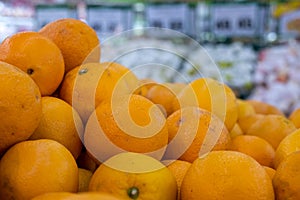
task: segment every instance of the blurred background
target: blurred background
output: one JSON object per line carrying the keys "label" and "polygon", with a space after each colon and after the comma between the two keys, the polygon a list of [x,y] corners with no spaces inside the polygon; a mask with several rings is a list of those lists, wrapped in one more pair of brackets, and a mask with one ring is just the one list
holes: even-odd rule
{"label": "blurred background", "polygon": [[[192,80],[198,77],[197,70],[201,71],[202,75],[213,77],[217,76],[212,69],[212,64],[207,57],[207,53],[214,61],[221,73],[223,81],[233,88],[237,96],[244,99],[255,99],[267,102],[276,106],[287,114],[296,108],[300,107],[300,50],[299,40],[300,36],[300,1],[279,0],[275,1],[260,0],[254,1],[240,0],[232,1],[218,0],[196,1],[190,0],[182,1],[160,0],[153,1],[132,0],[128,1],[116,0],[15,0],[0,0],[0,41],[13,34],[22,31],[37,31],[46,24],[57,19],[69,17],[79,19],[90,25],[98,33],[105,56],[110,57],[117,56],[125,47],[136,48],[140,45],[147,44],[164,48],[175,49],[182,54],[184,58],[174,54],[163,53],[158,51],[151,51],[147,57],[140,55],[144,52],[137,52],[128,56],[119,58],[118,61],[128,67],[140,65],[153,62],[174,67],[179,72],[184,74]],[[171,82],[180,81],[176,75],[160,70],[154,70],[150,69],[139,76],[150,78],[162,82]],[[145,33],[143,27],[167,28],[184,34],[164,35]],[[110,37],[127,30],[133,30],[125,37],[120,38],[106,42]],[[204,49],[194,45],[194,41],[202,45]]]}

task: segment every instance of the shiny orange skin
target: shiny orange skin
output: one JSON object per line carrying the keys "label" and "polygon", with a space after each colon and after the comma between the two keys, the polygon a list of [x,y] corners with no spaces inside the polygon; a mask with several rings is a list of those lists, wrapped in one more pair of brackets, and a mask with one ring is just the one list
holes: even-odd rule
{"label": "shiny orange skin", "polygon": [[300,161],[300,151],[297,151],[287,156],[279,165],[273,178],[273,182],[276,198],[278,200],[283,200],[287,199],[292,200],[296,200],[300,199],[300,173],[299,169]]}
{"label": "shiny orange skin", "polygon": [[230,150],[236,151],[247,154],[253,158],[262,165],[270,167],[273,167],[273,164],[275,155],[275,151],[273,147],[265,140],[261,138],[256,136],[246,135],[239,135],[241,136],[236,136],[232,141],[231,143]]}
{"label": "shiny orange skin", "polygon": [[41,139],[42,140],[26,141],[20,142],[12,147],[5,153],[0,162],[0,199],[28,200],[43,193],[52,192],[77,192],[78,188],[78,168],[72,154],[61,144],[53,140],[45,139]]}
{"label": "shiny orange skin", "polygon": [[251,200],[255,199],[264,200],[274,200],[274,193],[271,180],[269,176],[261,165],[248,155],[239,152],[229,151],[213,151],[202,157],[195,160],[187,172],[183,180],[181,187],[181,200],[197,200],[201,199],[210,200],[220,199],[225,200]]}
{"label": "shiny orange skin", "polygon": [[11,64],[16,66],[29,75],[35,82],[39,87],[42,96],[50,95],[54,93],[59,86],[63,79],[65,67],[63,57],[59,48],[48,38],[43,36],[37,32],[19,32],[9,37],[2,42],[0,46],[0,60]]}
{"label": "shiny orange skin", "polygon": [[39,30],[39,33],[53,41],[58,47],[62,53],[65,65],[65,73],[76,67],[85,63],[92,62],[100,62],[100,43],[96,32],[87,24],[78,19],[68,18],[64,18],[53,21],[47,24]]}
{"label": "shiny orange skin", "polygon": [[169,144],[166,151],[164,159],[178,159],[183,160],[188,162],[192,162],[200,156],[209,152],[213,150],[227,150],[230,146],[231,138],[229,133],[225,125],[220,119],[210,112],[206,110],[196,107],[187,107],[176,111],[170,115],[167,119],[168,130],[169,136]]}
{"label": "shiny orange skin", "polygon": [[25,73],[18,68],[12,65],[0,61],[0,83],[1,81],[0,90],[0,116],[1,120],[0,125],[0,157],[8,148],[17,143],[28,139],[37,127],[40,121],[42,114],[41,94],[38,87],[34,81]]}

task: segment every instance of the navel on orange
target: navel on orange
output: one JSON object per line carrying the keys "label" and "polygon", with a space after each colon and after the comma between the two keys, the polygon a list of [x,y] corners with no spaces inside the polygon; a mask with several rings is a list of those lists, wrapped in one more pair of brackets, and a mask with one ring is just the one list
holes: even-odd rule
{"label": "navel on orange", "polygon": [[139,82],[137,78],[129,69],[122,65],[117,63],[103,62],[105,63],[88,63],[77,67],[67,73],[62,84],[60,92],[60,97],[67,102],[72,105],[81,117],[85,124],[90,115],[101,102],[106,99],[110,99],[113,94],[118,95],[127,94],[131,94],[138,86]]}
{"label": "navel on orange", "polygon": [[36,32],[19,32],[9,37],[2,42],[0,46],[0,60],[11,64],[19,68],[30,76],[35,82],[39,87],[42,96],[51,95],[58,87],[63,79],[65,67],[63,58],[60,50],[51,40],[44,36]]}
{"label": "navel on orange", "polygon": [[128,199],[169,200],[175,200],[177,193],[177,187],[175,178],[167,167],[157,160],[149,156],[143,155],[145,154],[131,153],[127,152],[116,155],[100,165],[93,175],[88,190],[93,191],[109,193],[123,199]]}

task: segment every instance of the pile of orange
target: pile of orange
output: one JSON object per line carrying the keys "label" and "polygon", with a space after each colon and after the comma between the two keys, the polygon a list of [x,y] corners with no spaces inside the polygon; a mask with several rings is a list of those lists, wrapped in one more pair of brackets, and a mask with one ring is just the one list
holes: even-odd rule
{"label": "pile of orange", "polygon": [[0,44],[0,119],[0,199],[33,200],[71,199],[134,200],[142,199],[157,200],[217,200],[237,200],[244,199],[271,200],[300,199],[300,111],[296,110],[287,117],[274,106],[263,102],[238,99],[229,86],[210,78],[199,78],[189,83],[159,83],[146,79],[140,79],[126,66],[113,62],[100,62],[101,48],[96,32],[84,22],[74,19],[62,19],[49,23],[37,32],[20,32],[9,37]]}

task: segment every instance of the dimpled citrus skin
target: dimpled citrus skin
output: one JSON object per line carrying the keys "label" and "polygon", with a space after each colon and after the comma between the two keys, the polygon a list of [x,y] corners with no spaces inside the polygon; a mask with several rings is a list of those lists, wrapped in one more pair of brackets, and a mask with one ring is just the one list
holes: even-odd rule
{"label": "dimpled citrus skin", "polygon": [[96,32],[89,26],[85,23],[77,19],[69,18],[63,18],[65,19],[60,19],[47,24],[39,30],[39,33],[47,37],[53,41],[58,47],[61,51],[64,59],[65,67],[65,71],[67,72],[76,67],[86,62],[100,62],[100,43]]}
{"label": "dimpled citrus skin", "polygon": [[214,151],[201,158],[199,158],[194,161],[184,177],[181,187],[181,200],[197,200],[201,199],[210,200],[214,200],[218,199],[223,200],[274,200],[274,193],[271,180],[269,176],[261,165],[248,155],[239,152],[229,151]]}
{"label": "dimpled citrus skin", "polygon": [[173,101],[173,111],[178,110],[179,108],[191,106],[197,106],[203,109],[207,110],[211,112],[221,119],[224,123],[229,131],[232,129],[238,118],[238,106],[235,94],[234,93],[231,88],[226,85],[211,78],[198,78],[185,87],[178,95],[177,101]]}
{"label": "dimpled citrus skin", "polygon": [[300,199],[300,173],[299,169],[300,163],[300,151],[296,151],[288,155],[279,165],[273,178],[273,183],[276,196],[276,200],[296,200]]}
{"label": "dimpled citrus skin", "polygon": [[[126,152],[126,153],[117,154],[109,159],[101,165],[99,167],[92,176],[89,187],[89,191],[98,192],[105,192],[116,196],[121,199],[128,200],[137,199],[158,200],[176,200],[177,190],[177,186],[175,178],[167,167],[157,160],[149,156],[143,154]],[[139,193],[137,198],[130,198],[130,190],[133,188],[138,189]]]}
{"label": "dimpled citrus skin", "polygon": [[9,64],[0,61],[0,107],[0,156],[11,146],[16,143],[25,140],[29,138],[39,124],[42,113],[41,96],[38,86],[35,83],[29,76],[18,68]]}
{"label": "dimpled citrus skin", "polygon": [[36,32],[19,32],[6,39],[1,43],[0,48],[0,60],[11,64],[19,68],[30,76],[35,82],[39,87],[42,96],[52,95],[59,86],[63,79],[65,67],[63,57],[59,48],[49,39]]}
{"label": "dimpled citrus skin", "polygon": [[[114,155],[123,151],[127,151],[147,154],[152,156],[159,160],[161,159],[165,151],[166,146],[168,142],[168,131],[165,117],[158,107],[158,106],[153,103],[145,97],[138,95],[124,96],[120,97],[116,100],[120,106],[117,106],[109,100],[102,102],[91,115],[86,125],[84,136],[84,143],[87,151],[101,162]],[[131,125],[141,128],[139,131],[125,128],[130,126]],[[129,97],[128,107],[126,106],[125,99]],[[124,112],[129,114],[129,117],[122,116]],[[120,116],[118,122],[116,116]],[[154,130],[155,127],[159,129]]]}
{"label": "dimpled citrus skin", "polygon": [[77,192],[78,186],[78,168],[72,154],[61,144],[53,140],[45,139],[41,139],[42,140],[26,141],[20,142],[12,147],[5,153],[0,162],[0,199],[28,200],[38,195],[48,192]]}
{"label": "dimpled citrus skin", "polygon": [[176,180],[178,189],[177,188],[178,193],[177,196],[177,200],[180,200],[180,190],[183,179],[187,171],[191,165],[191,163],[184,161],[180,160],[176,160],[172,162],[167,166],[168,168],[174,176]]}
{"label": "dimpled citrus skin", "polygon": [[297,151],[300,151],[300,129],[297,129],[289,135],[284,138],[281,142],[276,150],[275,154],[274,163],[275,168],[277,168],[284,159],[290,154]]}
{"label": "dimpled citrus skin", "polygon": [[83,134],[83,125],[79,115],[69,104],[62,100],[55,97],[51,97],[47,96],[48,97],[42,97],[42,116],[39,125],[31,136],[30,138],[31,140],[42,139],[52,139],[62,144],[71,152],[76,160],[81,152],[82,147],[82,143],[80,138]]}
{"label": "dimpled citrus skin", "polygon": [[169,138],[169,144],[166,151],[165,155],[165,159],[178,159],[183,160],[188,162],[192,162],[199,157],[199,154],[205,154],[213,150],[227,150],[230,146],[231,138],[229,133],[223,122],[217,117],[209,111],[196,107],[187,107],[176,111],[170,115],[167,119],[168,130]]}
{"label": "dimpled citrus skin", "polygon": [[268,142],[261,138],[256,136],[244,135],[239,135],[241,136],[237,136],[232,140],[230,149],[236,151],[247,154],[253,158],[262,165],[270,167],[273,167],[273,164],[275,155],[275,151],[274,149]]}
{"label": "dimpled citrus skin", "polygon": [[[73,69],[66,74],[61,87],[59,97],[64,100],[74,107],[79,114],[83,122],[86,123],[90,115],[101,102],[107,99],[111,99],[113,94],[118,95],[127,94],[131,94],[138,87],[139,81],[135,75],[129,69],[122,65],[117,63],[111,62],[104,62],[102,63],[87,63],[77,67]],[[114,91],[118,89],[115,93]]]}
{"label": "dimpled citrus skin", "polygon": [[[283,139],[294,131],[296,130],[296,128],[292,122],[285,117],[281,115],[270,114],[268,115],[263,115],[252,124],[244,133],[247,135],[252,135],[260,137],[264,139],[272,145],[274,149],[278,149],[277,148],[279,144]],[[245,118],[241,119],[244,120]]]}

